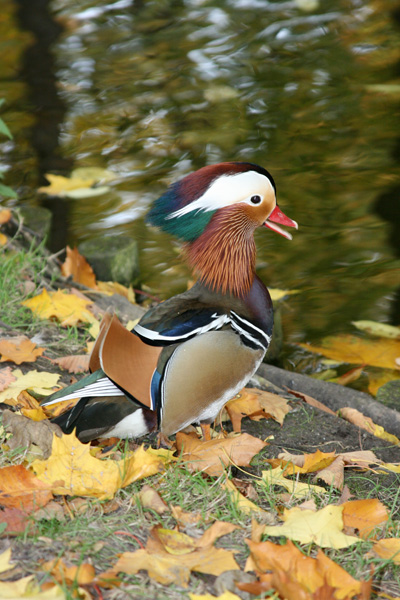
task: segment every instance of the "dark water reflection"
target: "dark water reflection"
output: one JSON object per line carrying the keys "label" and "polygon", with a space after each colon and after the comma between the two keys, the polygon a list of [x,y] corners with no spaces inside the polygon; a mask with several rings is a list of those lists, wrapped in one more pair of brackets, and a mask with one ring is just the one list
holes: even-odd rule
{"label": "dark water reflection", "polygon": [[[53,248],[110,232],[127,232],[137,238],[141,247],[143,280],[163,297],[184,289],[189,275],[169,237],[144,226],[143,216],[148,205],[173,180],[203,165],[224,160],[250,160],[269,168],[277,181],[279,202],[286,213],[301,224],[291,243],[265,230],[257,233],[259,273],[270,286],[302,290],[284,306],[284,327],[287,340],[311,340],[352,328],[351,320],[368,319],[400,322],[399,279],[399,195],[397,114],[399,97],[396,39],[398,20],[389,0],[362,1],[305,0],[277,2],[262,0],[111,1],[95,0],[5,0],[0,29],[3,64],[2,91],[8,102],[4,117],[15,135],[15,142],[2,145],[5,164],[10,167],[6,183],[18,187],[25,202],[53,207],[56,226],[52,239]],[[72,167],[101,166],[118,174],[109,194],[83,200],[51,201],[35,194],[46,171],[68,174]]]}

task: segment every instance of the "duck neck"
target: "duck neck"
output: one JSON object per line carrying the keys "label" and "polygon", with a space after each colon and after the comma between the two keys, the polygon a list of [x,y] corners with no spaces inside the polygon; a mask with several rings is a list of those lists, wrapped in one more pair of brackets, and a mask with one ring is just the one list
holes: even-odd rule
{"label": "duck neck", "polygon": [[255,275],[255,265],[256,249],[253,235],[254,231],[254,226],[242,212],[235,210],[216,212],[203,234],[185,248],[189,263],[198,274],[201,281],[215,291],[225,294],[229,293],[235,296],[242,298],[250,291]]}

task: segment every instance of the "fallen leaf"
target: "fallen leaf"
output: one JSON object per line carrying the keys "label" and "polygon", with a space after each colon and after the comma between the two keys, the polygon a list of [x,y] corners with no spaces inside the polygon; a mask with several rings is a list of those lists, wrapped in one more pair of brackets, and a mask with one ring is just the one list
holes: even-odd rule
{"label": "fallen leaf", "polygon": [[37,394],[46,395],[52,393],[52,389],[56,386],[60,376],[59,374],[44,372],[39,372],[35,370],[30,371],[24,375],[21,370],[17,369],[11,372],[15,379],[7,388],[0,393],[0,402],[4,402],[6,400],[12,398],[17,399],[20,393],[28,389],[34,390]]}
{"label": "fallen leaf", "polygon": [[6,208],[2,208],[1,210],[0,208],[0,225],[6,224],[11,219],[12,215],[11,211],[10,210]]}
{"label": "fallen leaf", "polygon": [[81,373],[89,371],[89,365],[90,355],[70,355],[54,359],[51,359],[51,362],[58,365],[69,372],[74,374]]}
{"label": "fallen leaf", "polygon": [[289,510],[285,509],[282,517],[284,524],[280,526],[266,526],[264,532],[266,535],[277,536],[283,535],[293,540],[303,543],[314,543],[324,548],[330,548],[339,549],[347,547],[361,541],[360,538],[343,534],[343,506],[338,506],[328,505],[318,511],[301,510],[298,506]]}
{"label": "fallen leaf", "polygon": [[369,334],[375,336],[379,337],[383,337],[391,339],[400,339],[400,327],[393,326],[385,323],[381,323],[373,321],[367,320],[361,321],[353,321],[352,323],[356,328]]}
{"label": "fallen leaf", "polygon": [[[251,560],[258,573],[268,571],[273,573],[270,581],[270,587],[274,587],[284,598],[314,600],[318,598],[329,600],[333,598],[339,599],[350,598],[360,593],[364,582],[355,580],[351,575],[329,558],[320,550],[315,558],[303,554],[290,540],[281,545],[267,541],[256,543],[246,540],[251,552]],[[325,596],[313,595],[327,585],[332,589],[330,594]],[[287,596],[288,586],[290,591]]]}
{"label": "fallen leaf", "polygon": [[262,513],[266,512],[259,507],[253,502],[240,493],[231,480],[227,479],[221,485],[222,488],[227,490],[232,500],[240,511],[246,514],[250,514],[254,512]]}
{"label": "fallen leaf", "polygon": [[11,547],[9,547],[0,554],[0,573],[2,573],[14,568],[15,564],[14,564],[10,562],[11,556]]}
{"label": "fallen leaf", "polygon": [[6,431],[13,435],[6,441],[10,449],[25,448],[30,449],[32,445],[40,448],[43,458],[46,458],[50,455],[53,442],[54,433],[57,435],[62,435],[59,426],[47,420],[39,421],[34,421],[27,417],[4,409],[3,414],[3,425]]}
{"label": "fallen leaf", "polygon": [[[284,452],[279,454],[278,457],[295,463],[292,472],[292,473],[310,473],[318,471],[325,468],[335,460],[336,456],[335,452],[324,453],[317,449],[316,453],[299,455],[294,455]],[[291,472],[288,468],[287,472]]]}
{"label": "fallen leaf", "polygon": [[342,490],[344,483],[344,468],[345,462],[342,456],[337,456],[333,462],[328,466],[317,473],[314,479],[316,480],[319,479],[325,482],[329,486],[333,486],[340,490]]}
{"label": "fallen leaf", "polygon": [[314,346],[307,344],[298,344],[302,347],[311,352],[321,354],[331,359],[341,362],[353,364],[365,364],[373,366],[394,369],[398,368],[396,361],[400,354],[400,345],[398,341],[390,339],[380,340],[373,340],[360,338],[346,334],[342,334],[337,336],[331,336],[324,339],[321,346]]}
{"label": "fallen leaf", "polygon": [[223,593],[223,594],[216,597],[216,596],[209,594],[202,595],[198,595],[190,593],[188,594],[190,599],[191,600],[241,600],[241,597],[227,590]]}
{"label": "fallen leaf", "polygon": [[35,362],[38,357],[42,355],[45,349],[38,347],[25,336],[16,336],[18,337],[7,339],[4,338],[0,339],[0,351],[1,357],[0,362],[11,361],[18,365],[24,362]]}
{"label": "fallen leaf", "polygon": [[259,485],[267,484],[269,486],[275,486],[275,485],[284,487],[294,498],[301,498],[309,495],[314,492],[315,494],[326,493],[325,488],[319,486],[301,482],[297,479],[288,479],[284,476],[285,470],[278,466],[279,467],[262,472],[262,479],[259,483]]}
{"label": "fallen leaf", "polygon": [[0,392],[1,392],[10,386],[10,384],[16,381],[16,377],[12,374],[11,367],[6,367],[2,369],[0,369]]}
{"label": "fallen leaf", "polygon": [[292,290],[284,290],[276,288],[268,288],[271,298],[274,302],[276,302],[280,300],[289,295],[297,294],[301,291],[296,289]]}
{"label": "fallen leaf", "polygon": [[158,514],[162,514],[169,511],[169,507],[162,499],[158,492],[148,485],[146,483],[141,489],[138,495],[141,503],[144,508],[149,508],[153,510]]}
{"label": "fallen leaf", "polygon": [[286,390],[291,394],[301,399],[311,406],[312,406],[330,414],[336,416],[336,413],[332,410],[317,400],[310,396],[306,394],[290,389]]}
{"label": "fallen leaf", "polygon": [[[7,507],[0,511],[0,523],[5,523],[7,528],[3,531],[3,535],[6,536],[16,535],[25,531],[28,523],[29,517],[27,513],[17,508],[9,508]],[[0,555],[0,574],[1,572],[1,561],[2,555]]]}
{"label": "fallen leaf", "polygon": [[356,409],[349,407],[344,407],[340,409],[340,416],[357,426],[380,438],[390,442],[394,444],[400,444],[400,440],[394,435],[387,432],[380,426],[374,423],[370,417],[367,417],[362,413]]}
{"label": "fallen leaf", "polygon": [[180,432],[176,434],[176,445],[181,458],[185,463],[187,467],[195,471],[202,471],[214,476],[217,476],[223,473],[226,466],[232,463],[241,466],[248,466],[251,460],[262,448],[266,446],[266,443],[248,434],[242,434],[232,437],[207,441],[200,440],[197,436]]}
{"label": "fallen leaf", "polygon": [[197,512],[185,512],[181,507],[172,505],[170,506],[172,515],[179,525],[179,526],[184,527],[192,525],[196,525],[202,518],[201,514]]}
{"label": "fallen leaf", "polygon": [[[216,538],[232,531],[238,527],[229,523],[217,522],[203,534],[199,540],[178,532],[171,533],[171,530],[163,530],[164,541],[171,551],[171,540],[175,540],[174,554],[169,553],[160,539],[159,528],[154,529],[148,540],[146,548],[132,553],[128,552],[122,554],[114,567],[109,571],[101,576],[105,577],[115,576],[119,572],[134,574],[141,570],[146,570],[151,578],[165,585],[175,584],[187,587],[191,571],[209,574],[217,576],[226,571],[239,568],[233,556],[233,552],[220,548],[215,548],[212,544]],[[178,553],[180,539],[184,552]]]}
{"label": "fallen leaf", "polygon": [[52,174],[45,174],[46,179],[49,181],[50,185],[41,187],[38,190],[39,192],[54,196],[77,198],[77,199],[87,197],[97,196],[109,191],[109,187],[105,186],[98,187],[94,187],[97,183],[110,181],[115,178],[115,174],[108,170],[92,167],[88,168],[81,168],[73,170],[70,178]]}
{"label": "fallen leaf", "polygon": [[6,245],[8,241],[8,237],[4,234],[1,231],[0,234],[0,247]]}
{"label": "fallen leaf", "polygon": [[[112,295],[116,293],[123,296],[133,304],[137,303],[136,301],[135,293],[131,285],[129,288],[118,282],[108,282],[98,281],[97,284],[99,291]],[[133,326],[131,327],[127,329],[133,329]]]}
{"label": "fallen leaf", "polygon": [[43,483],[22,465],[15,465],[11,466],[0,468],[0,505],[11,508],[17,508],[27,513],[31,512],[35,509],[48,503],[53,497],[53,496],[47,485]]}
{"label": "fallen leaf", "polygon": [[41,570],[49,572],[56,581],[61,584],[65,583],[70,584],[75,582],[79,585],[88,585],[92,583],[95,576],[95,570],[92,564],[86,563],[82,563],[78,566],[67,566],[61,558],[49,561],[41,565]]}
{"label": "fallen leaf", "polygon": [[400,564],[400,538],[384,538],[376,542],[373,547],[373,551],[380,557],[386,560],[392,560],[395,564]]}
{"label": "fallen leaf", "polygon": [[0,582],[0,598],[7,600],[19,600],[27,598],[30,600],[65,600],[66,597],[62,589],[57,584],[42,591],[35,581],[33,576],[28,576],[18,580],[12,581]]}
{"label": "fallen leaf", "polygon": [[64,277],[72,276],[72,280],[74,281],[95,289],[97,288],[95,275],[92,268],[85,258],[81,255],[76,247],[72,250],[68,245],[66,248],[66,260],[61,266],[61,272]]}
{"label": "fallen leaf", "polygon": [[357,380],[361,376],[363,372],[364,366],[362,366],[353,368],[342,375],[329,380],[332,382],[345,386]]}
{"label": "fallen leaf", "polygon": [[92,302],[91,300],[80,298],[74,293],[69,293],[58,290],[55,292],[48,292],[45,288],[41,293],[21,303],[42,319],[48,319],[55,318],[60,322],[62,326],[75,325],[82,323],[97,323],[97,319],[87,308]]}
{"label": "fallen leaf", "polygon": [[227,403],[225,407],[232,422],[234,431],[239,432],[241,429],[241,420],[245,415],[254,420],[259,420],[263,418],[272,418],[282,425],[285,416],[290,411],[290,407],[288,401],[278,395],[255,388],[246,388],[235,398]]}
{"label": "fallen leaf", "polygon": [[400,379],[400,374],[399,370],[392,370],[386,369],[373,372],[368,372],[368,390],[371,395],[376,396],[379,389],[381,387],[389,381],[398,380]]}
{"label": "fallen leaf", "polygon": [[31,465],[38,478],[57,494],[63,495],[92,496],[101,499],[107,499],[113,496],[117,490],[128,485],[134,481],[150,476],[163,470],[164,464],[161,458],[148,452],[142,446],[134,452],[127,453],[126,457],[118,462],[110,459],[100,460],[91,455],[89,444],[82,444],[77,438],[74,432],[59,438],[54,436],[51,456],[45,461],[36,459]]}
{"label": "fallen leaf", "polygon": [[377,499],[373,499],[369,499],[353,500],[346,502],[341,505],[343,508],[343,521],[344,527],[358,530],[358,535],[363,538],[368,538],[370,534],[376,526],[386,523],[389,517],[386,507]]}

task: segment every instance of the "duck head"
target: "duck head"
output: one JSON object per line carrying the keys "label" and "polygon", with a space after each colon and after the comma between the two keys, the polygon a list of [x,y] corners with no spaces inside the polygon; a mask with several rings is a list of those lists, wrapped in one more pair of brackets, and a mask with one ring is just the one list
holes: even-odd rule
{"label": "duck head", "polygon": [[263,225],[289,239],[291,235],[279,226],[282,225],[297,228],[297,223],[286,216],[276,204],[276,188],[273,178],[267,170],[255,164],[243,162],[227,162],[204,167],[171,185],[165,194],[155,201],[148,215],[148,221],[185,242],[185,249],[189,262],[204,283],[221,292],[242,296],[249,291],[254,277],[255,257],[254,230]]}

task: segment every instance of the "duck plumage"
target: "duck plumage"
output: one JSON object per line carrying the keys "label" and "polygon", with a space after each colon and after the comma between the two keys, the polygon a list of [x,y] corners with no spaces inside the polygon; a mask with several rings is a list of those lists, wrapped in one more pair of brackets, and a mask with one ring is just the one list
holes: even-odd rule
{"label": "duck plumage", "polygon": [[284,215],[276,205],[276,187],[271,175],[264,169],[250,163],[222,163],[200,169],[174,184],[153,205],[148,217],[150,223],[172,234],[183,242],[185,254],[199,281],[190,289],[150,309],[130,332],[113,316],[108,314],[104,317],[90,360],[91,374],[76,384],[49,396],[42,404],[49,405],[68,399],[80,398],[75,406],[53,420],[67,433],[75,429],[82,442],[98,437],[139,437],[158,427],[164,436],[169,436],[193,423],[207,424],[213,421],[226,402],[240,391],[261,363],[271,339],[273,324],[272,303],[267,289],[255,273],[255,255],[254,230],[262,224],[290,238],[277,224],[297,227],[296,223]]}

